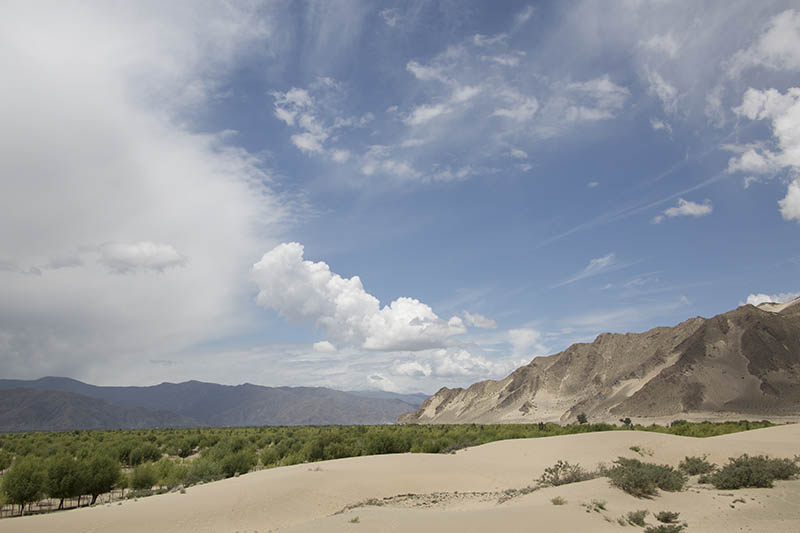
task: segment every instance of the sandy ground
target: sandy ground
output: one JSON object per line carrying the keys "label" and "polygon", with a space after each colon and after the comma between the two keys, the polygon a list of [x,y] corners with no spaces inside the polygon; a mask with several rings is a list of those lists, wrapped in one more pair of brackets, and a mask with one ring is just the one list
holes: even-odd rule
{"label": "sandy ground", "polygon": [[[546,488],[498,502],[509,490],[528,486],[560,458],[590,468],[621,456],[642,458],[629,447],[640,446],[645,460],[676,465],[684,456],[706,454],[717,464],[744,453],[789,457],[800,452],[800,425],[788,425],[705,439],[639,432],[623,431],[497,442],[447,455],[408,454],[355,458],[272,469],[187,489],[185,494],[175,493],[83,509],[0,521],[0,532],[241,532],[379,532],[410,531],[429,532],[634,531],[639,528],[619,525],[617,519],[631,510],[678,511],[689,526],[688,531],[800,532],[800,481],[777,482],[775,488],[720,491],[691,484],[682,493],[664,493],[650,500],[636,499],[612,487],[603,478],[559,487]],[[592,500],[605,500],[605,510],[589,510]],[[556,507],[550,500],[557,495],[568,501]],[[651,514],[646,521],[656,523]],[[372,499],[371,505],[358,505]]]}

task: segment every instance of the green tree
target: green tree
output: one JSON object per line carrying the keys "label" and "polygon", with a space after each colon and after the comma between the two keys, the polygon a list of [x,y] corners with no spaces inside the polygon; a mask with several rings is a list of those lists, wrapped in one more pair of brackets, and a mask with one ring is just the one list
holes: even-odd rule
{"label": "green tree", "polygon": [[12,454],[4,450],[0,450],[0,473],[6,469],[12,464],[13,460]]}
{"label": "green tree", "polygon": [[158,474],[153,464],[148,462],[136,466],[131,474],[130,483],[131,488],[135,490],[147,490],[152,488],[158,481]]}
{"label": "green tree", "polygon": [[579,424],[586,424],[588,421],[587,415],[584,413],[579,413],[577,416],[577,420]]}
{"label": "green tree", "polygon": [[86,464],[82,466],[86,474],[84,487],[81,493],[92,494],[91,504],[95,504],[97,497],[101,494],[106,493],[112,490],[121,477],[121,469],[119,463],[110,457],[103,455],[96,455],[90,458]]}
{"label": "green tree", "polygon": [[4,475],[2,481],[2,489],[6,493],[9,503],[20,505],[23,515],[25,504],[30,504],[37,501],[42,497],[45,487],[45,474],[44,470],[38,461],[32,457],[24,457],[16,460],[9,470]]}
{"label": "green tree", "polygon": [[60,500],[59,509],[63,508],[65,498],[78,497],[81,493],[81,488],[84,483],[82,471],[79,464],[70,456],[63,454],[52,459],[47,466],[47,473],[45,490],[49,496]]}

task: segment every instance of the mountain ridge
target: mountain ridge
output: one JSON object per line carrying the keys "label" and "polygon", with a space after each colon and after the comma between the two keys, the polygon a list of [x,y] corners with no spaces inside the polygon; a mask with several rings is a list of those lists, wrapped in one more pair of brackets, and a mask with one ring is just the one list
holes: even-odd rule
{"label": "mountain ridge", "polygon": [[614,421],[628,417],[676,417],[694,413],[740,413],[750,416],[800,416],[800,307],[798,299],[784,304],[746,305],[711,318],[694,317],[671,327],[659,327],[640,333],[602,333],[593,342],[574,344],[558,354],[535,358],[503,379],[478,382],[467,388],[442,389],[432,396],[416,411],[399,417],[399,423],[484,423],[569,422],[582,412],[595,421]]}
{"label": "mountain ridge", "polygon": [[[416,409],[424,399],[409,395],[397,395],[393,393],[347,392],[319,387],[267,387],[248,383],[239,385],[224,385],[193,380],[179,383],[164,382],[157,385],[138,387],[108,387],[92,385],[70,378],[49,376],[33,380],[0,379],[0,405],[5,405],[0,421],[4,431],[23,431],[30,427],[31,413],[39,413],[36,429],[104,429],[176,426],[324,425],[385,424],[394,422],[399,415]],[[64,409],[53,409],[53,396],[33,393],[47,391],[61,393]],[[28,414],[13,409],[12,390],[28,390],[25,394],[15,393],[17,401],[24,402]],[[46,412],[52,413],[49,420],[41,415]],[[105,416],[97,406],[107,411]],[[43,403],[35,406],[36,399]]]}

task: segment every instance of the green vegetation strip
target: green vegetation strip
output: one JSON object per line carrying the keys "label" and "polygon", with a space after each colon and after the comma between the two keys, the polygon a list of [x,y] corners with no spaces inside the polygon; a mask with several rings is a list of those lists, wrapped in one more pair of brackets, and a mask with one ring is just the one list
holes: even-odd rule
{"label": "green vegetation strip", "polygon": [[668,426],[581,424],[477,425],[311,426],[171,429],[18,433],[0,434],[0,470],[3,474],[0,486],[0,504],[28,505],[47,497],[60,501],[88,495],[87,503],[113,489],[134,489],[128,494],[143,495],[153,490],[163,491],[242,474],[255,469],[358,456],[397,453],[448,453],[463,448],[506,439],[532,438],[604,431],[650,431],[697,437],[706,437],[772,426],[769,421],[753,422],[745,421],[721,423],[676,421]]}

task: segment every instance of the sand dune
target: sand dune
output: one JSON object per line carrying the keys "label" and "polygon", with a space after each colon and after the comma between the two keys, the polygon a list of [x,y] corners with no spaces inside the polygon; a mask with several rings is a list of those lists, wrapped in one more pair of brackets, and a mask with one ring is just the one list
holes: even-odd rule
{"label": "sand dune", "polygon": [[[615,520],[629,511],[638,509],[678,511],[689,524],[689,531],[800,531],[800,481],[777,482],[776,488],[719,491],[690,484],[689,490],[644,501],[631,497],[601,479],[539,490],[498,504],[497,498],[506,490],[528,486],[559,458],[588,467],[623,456],[640,457],[628,448],[635,445],[653,454],[646,460],[676,465],[686,455],[708,454],[710,460],[721,463],[731,456],[747,453],[789,457],[800,452],[800,425],[789,425],[705,439],[640,432],[622,431],[496,442],[447,455],[406,454],[345,459],[261,471],[231,479],[187,489],[186,494],[173,493],[92,508],[0,521],[0,532],[201,532],[420,531],[608,531],[625,530]],[[392,498],[387,505],[357,507],[336,515],[345,508],[370,499]],[[582,505],[594,499],[606,500],[606,511],[588,512]],[[555,506],[549,500],[558,495],[567,499],[567,505]]]}

